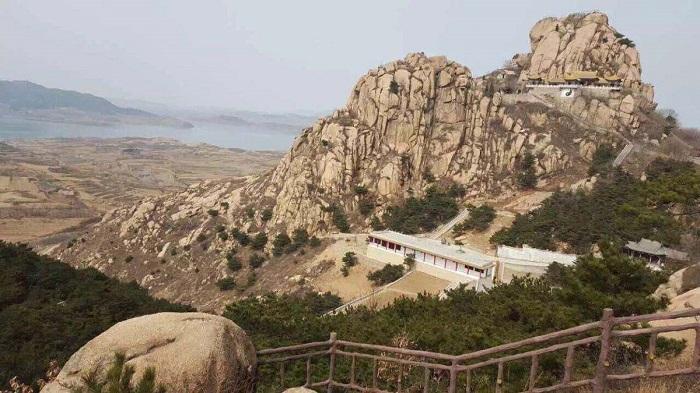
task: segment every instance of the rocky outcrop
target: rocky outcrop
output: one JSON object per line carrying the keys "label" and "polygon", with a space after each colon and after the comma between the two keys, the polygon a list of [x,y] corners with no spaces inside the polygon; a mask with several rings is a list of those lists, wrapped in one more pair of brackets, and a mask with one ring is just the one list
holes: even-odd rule
{"label": "rocky outcrop", "polygon": [[563,102],[562,110],[568,111],[595,126],[634,133],[639,128],[641,119],[637,112],[655,109],[653,86],[643,83],[641,77],[642,70],[639,53],[633,41],[623,35],[610,25],[606,15],[598,11],[587,14],[575,14],[562,18],[545,18],[536,23],[529,33],[531,52],[516,57],[517,62],[523,67],[520,77],[521,82],[534,75],[548,80],[563,78],[566,74],[577,71],[594,71],[600,76],[616,76],[621,77],[624,89],[619,93],[597,95],[593,93]]}
{"label": "rocky outcrop", "polygon": [[567,73],[575,71],[596,71],[602,75],[617,75],[629,86],[641,86],[641,67],[639,54],[633,42],[609,25],[608,17],[599,11],[587,14],[575,14],[562,18],[545,18],[535,24],[529,34],[531,49],[529,66],[525,68],[526,76],[535,75],[550,79],[561,78]]}
{"label": "rocky outcrop", "polygon": [[202,313],[160,313],[135,318],[118,323],[92,340],[71,356],[55,380],[42,389],[41,393],[70,393],[72,386],[81,386],[81,377],[94,370],[106,370],[114,359],[115,353],[123,353],[126,357],[126,364],[134,367],[136,372],[132,381],[137,381],[148,367],[155,368],[157,384],[163,384],[170,393],[214,393],[253,392],[256,361],[256,353],[252,343],[243,330],[226,318]]}
{"label": "rocky outcrop", "polygon": [[[89,265],[125,279],[135,279],[158,296],[202,306],[221,305],[226,298],[214,286],[217,280],[228,275],[223,255],[237,247],[232,238],[217,236],[216,228],[234,228],[254,234],[263,230],[271,239],[278,233],[301,229],[321,235],[337,230],[332,222],[339,211],[347,216],[354,232],[369,229],[371,215],[381,217],[388,207],[411,195],[421,195],[431,185],[459,184],[467,190],[466,198],[511,195],[517,191],[515,173],[524,154],[533,154],[540,186],[565,187],[586,176],[587,166],[597,145],[607,142],[619,146],[634,136],[654,102],[651,87],[642,84],[638,53],[631,44],[618,36],[602,13],[539,21],[531,31],[532,53],[515,56],[512,66],[478,78],[467,68],[444,57],[414,53],[369,71],[352,88],[345,106],[303,130],[279,164],[267,174],[224,182],[205,182],[168,197],[153,198],[113,211],[73,248],[57,250],[57,256],[72,263]],[[553,77],[572,70],[593,70],[618,74],[625,79],[624,91],[604,96],[583,94],[572,100],[558,100],[522,92],[522,79],[531,72]],[[355,191],[359,186],[375,208],[370,215],[360,213],[361,198]],[[138,265],[109,257],[138,254]]]}

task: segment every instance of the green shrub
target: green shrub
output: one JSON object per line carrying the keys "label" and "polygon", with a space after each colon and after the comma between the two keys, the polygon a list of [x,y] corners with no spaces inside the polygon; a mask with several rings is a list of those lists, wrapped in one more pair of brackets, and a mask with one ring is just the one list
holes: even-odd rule
{"label": "green shrub", "polygon": [[389,91],[393,94],[398,94],[399,92],[399,85],[396,81],[392,80],[390,83],[389,87]]}
{"label": "green shrub", "polygon": [[309,235],[306,229],[295,229],[293,232],[292,239],[293,243],[300,245],[302,245],[306,244],[309,240]]}
{"label": "green shrub", "polygon": [[224,210],[228,210],[230,205],[229,204],[229,203],[224,201],[224,202],[219,203]]}
{"label": "green shrub", "polygon": [[246,216],[249,218],[253,218],[255,215],[255,210],[251,207],[247,207],[245,210]]}
{"label": "green shrub", "polygon": [[361,198],[359,202],[359,210],[362,215],[366,216],[370,214],[374,210],[375,206],[375,205],[374,201],[373,201],[368,198]]}
{"label": "green shrub", "polygon": [[404,263],[406,266],[408,270],[410,270],[414,268],[416,263],[415,254],[408,254],[404,259]]}
{"label": "green shrub", "polygon": [[341,269],[343,276],[347,277],[349,274],[350,268],[358,264],[358,259],[355,253],[351,251],[345,253],[344,257],[342,259],[343,265]]}
{"label": "green shrub", "polygon": [[624,45],[626,45],[633,48],[637,46],[636,45],[632,40],[627,37],[623,37],[619,39],[619,42]]}
{"label": "green shrub", "polygon": [[215,228],[215,231],[218,233],[223,232],[227,229],[226,228],[223,224],[218,224]]}
{"label": "green shrub", "polygon": [[250,243],[251,247],[255,250],[262,250],[266,245],[268,241],[268,239],[267,235],[263,232],[258,232],[253,238]]}
{"label": "green shrub", "polygon": [[196,241],[201,243],[207,239],[206,235],[203,233],[197,234]]}
{"label": "green shrub", "polygon": [[266,208],[268,209],[263,210],[261,214],[261,220],[265,222],[271,219],[272,217],[272,209]]}
{"label": "green shrub", "polygon": [[155,380],[156,373],[154,368],[150,367],[145,369],[140,381],[134,386],[131,381],[135,371],[134,367],[126,364],[126,359],[125,355],[121,353],[116,353],[114,361],[108,370],[104,378],[100,378],[100,369],[90,370],[81,377],[82,386],[74,387],[70,389],[72,393],[166,393],[166,388],[162,385],[156,385]]}
{"label": "green shrub", "polygon": [[220,232],[219,231],[218,236],[222,241],[226,241],[230,238],[229,237],[228,233],[224,232]]}
{"label": "green shrub", "polygon": [[265,261],[265,257],[259,254],[256,253],[249,256],[249,265],[251,268],[256,269],[260,267]]}
{"label": "green shrub", "polygon": [[378,286],[385,285],[392,282],[397,280],[404,275],[405,270],[404,266],[400,265],[396,265],[386,264],[382,269],[369,273],[367,276],[368,279]]}
{"label": "green shrub", "polygon": [[177,249],[177,247],[173,246],[170,251],[170,255],[172,256],[176,256],[178,252]]}
{"label": "green shrub", "polygon": [[370,224],[373,230],[382,230],[386,228],[385,226],[380,219],[376,216],[372,216],[371,221],[370,219]]}
{"label": "green shrub", "polygon": [[232,253],[228,253],[226,257],[228,269],[232,271],[232,272],[236,272],[242,268],[242,265],[238,258],[233,254]]}
{"label": "green shrub", "polygon": [[251,287],[256,283],[257,279],[257,275],[255,271],[251,271],[248,275],[246,280],[246,284],[245,288],[249,288]]}
{"label": "green shrub", "polygon": [[524,189],[531,189],[535,187],[537,183],[537,179],[535,167],[535,157],[528,150],[518,164],[517,182],[520,187]]}
{"label": "green shrub", "polygon": [[233,237],[240,245],[244,247],[250,244],[250,238],[248,234],[243,232],[236,228],[235,228],[231,231]]}
{"label": "green shrub", "polygon": [[219,211],[215,209],[210,209],[206,212],[212,217],[217,217],[219,215]]}
{"label": "green shrub", "polygon": [[227,291],[232,290],[234,289],[236,285],[235,281],[233,277],[226,277],[217,281],[216,284],[220,291]]}
{"label": "green shrub", "polygon": [[309,245],[314,248],[318,247],[321,245],[321,241],[318,237],[314,236],[312,236],[309,240]]}
{"label": "green shrub", "polygon": [[612,169],[612,165],[615,158],[615,153],[613,147],[609,144],[600,144],[596,149],[593,155],[592,159],[591,164],[588,171],[588,175],[591,176],[598,174],[605,175],[609,173]]}
{"label": "green shrub", "polygon": [[273,247],[272,252],[274,256],[280,256],[288,251],[291,251],[286,248],[291,245],[292,242],[290,237],[285,233],[279,233],[273,241]]}
{"label": "green shrub", "polygon": [[366,186],[362,185],[356,185],[354,188],[354,193],[359,196],[363,196],[367,194],[369,192]]}
{"label": "green shrub", "polygon": [[471,205],[468,207],[469,211],[469,217],[463,222],[454,227],[453,232],[457,234],[461,234],[465,231],[473,230],[478,232],[482,232],[488,229],[496,216],[496,212],[494,208],[485,204],[478,207]]}
{"label": "green shrub", "polygon": [[334,203],[328,207],[323,210],[332,213],[332,219],[333,223],[338,230],[343,233],[350,233],[350,227],[345,213],[341,207]]}
{"label": "green shrub", "polygon": [[131,263],[129,262],[133,261],[134,257],[131,255],[129,255],[125,257],[125,262],[127,263]]}

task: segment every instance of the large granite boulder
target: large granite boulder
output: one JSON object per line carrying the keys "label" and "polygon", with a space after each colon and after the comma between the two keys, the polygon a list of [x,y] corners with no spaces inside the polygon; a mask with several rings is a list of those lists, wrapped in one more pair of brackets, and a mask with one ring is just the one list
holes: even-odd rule
{"label": "large granite boulder", "polygon": [[87,372],[97,369],[106,371],[114,359],[115,353],[123,353],[127,360],[126,364],[135,367],[136,373],[131,381],[139,381],[145,369],[152,366],[155,370],[157,383],[165,386],[168,393],[184,392],[191,393],[208,393],[253,392],[256,354],[253,344],[244,331],[231,321],[223,317],[201,313],[159,313],[135,318],[118,323],[86,344],[70,358],[54,381],[42,389],[41,393],[69,393],[71,386],[80,385],[81,379]]}

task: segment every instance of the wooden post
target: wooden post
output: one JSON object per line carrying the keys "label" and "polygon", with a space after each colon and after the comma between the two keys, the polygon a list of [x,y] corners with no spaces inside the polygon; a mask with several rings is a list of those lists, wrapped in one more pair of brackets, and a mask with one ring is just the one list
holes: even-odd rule
{"label": "wooden post", "polygon": [[350,383],[351,385],[355,385],[356,378],[355,376],[356,370],[355,372],[356,366],[356,357],[354,354],[351,359],[351,368]]}
{"label": "wooden post", "polygon": [[465,392],[467,393],[471,393],[471,369],[468,369],[466,372],[466,387]]}
{"label": "wooden post", "polygon": [[571,382],[572,372],[574,364],[575,348],[574,346],[567,347],[567,352],[565,361],[565,365],[564,374],[562,382],[563,385],[567,385]]}
{"label": "wooden post", "polygon": [[652,333],[650,337],[648,346],[646,363],[645,372],[646,373],[652,372],[654,370],[654,366],[656,355],[657,333]]}
{"label": "wooden post", "polygon": [[311,373],[311,357],[307,357],[306,362],[306,381],[304,386],[308,387],[309,386],[311,385],[312,374]]}
{"label": "wooden post", "polygon": [[455,393],[456,391],[457,379],[457,368],[458,362],[455,358],[455,360],[453,360],[450,369],[450,379],[449,384],[448,393]]}
{"label": "wooden post", "polygon": [[700,370],[700,327],[699,327],[695,329],[695,342],[694,351],[692,356],[692,360],[693,364],[690,366],[698,370]]}
{"label": "wooden post", "polygon": [[495,391],[497,393],[502,393],[503,389],[502,389],[504,374],[504,364],[501,360],[498,364],[497,373],[497,377]]}
{"label": "wooden post", "polygon": [[614,322],[614,315],[612,309],[606,308],[603,313],[600,323],[601,329],[601,345],[599,359],[596,368],[595,377],[593,385],[593,393],[605,393],[607,390],[607,377],[609,364],[608,357],[611,345],[611,334]]}
{"label": "wooden post", "polygon": [[335,332],[331,332],[329,341],[330,343],[330,350],[329,371],[329,375],[328,379],[327,392],[332,393],[335,364],[336,356],[336,344],[337,338]]}
{"label": "wooden post", "polygon": [[535,383],[537,378],[538,366],[539,364],[538,355],[533,355],[531,359],[531,365],[529,377],[529,392],[533,392],[535,388]]}
{"label": "wooden post", "polygon": [[429,392],[430,378],[431,371],[430,370],[428,367],[425,367],[424,370],[424,374],[423,391],[424,393],[428,393]]}

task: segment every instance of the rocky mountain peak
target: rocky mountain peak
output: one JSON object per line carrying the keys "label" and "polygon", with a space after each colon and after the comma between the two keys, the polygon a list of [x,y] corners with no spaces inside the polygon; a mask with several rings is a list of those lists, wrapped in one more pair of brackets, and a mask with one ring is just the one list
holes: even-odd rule
{"label": "rocky mountain peak", "polygon": [[[592,154],[600,143],[611,143],[619,147],[633,139],[660,138],[653,115],[653,89],[641,82],[641,67],[635,45],[611,28],[604,13],[591,13],[539,20],[530,33],[532,53],[514,56],[513,65],[476,78],[468,68],[441,56],[430,57],[416,52],[365,73],[351,90],[346,105],[302,130],[285,156],[274,169],[260,176],[196,185],[178,194],[143,201],[140,205],[118,209],[105,216],[84,241],[56,253],[65,260],[91,265],[126,279],[135,279],[161,297],[213,307],[222,304],[228,297],[207,295],[218,292],[213,283],[228,274],[220,254],[237,247],[233,238],[217,236],[217,229],[233,228],[253,234],[264,232],[272,239],[276,234],[301,229],[320,236],[337,230],[336,215],[346,215],[351,231],[366,231],[373,217],[381,217],[387,208],[409,196],[422,195],[430,185],[459,184],[466,189],[465,199],[517,194],[516,173],[524,155],[533,155],[539,186],[551,189],[585,178]],[[562,97],[556,88],[544,95],[528,90],[525,80],[532,72],[543,78],[556,78],[573,71],[594,71],[601,74],[613,73],[623,79],[625,85],[616,90],[583,89],[573,97]],[[171,245],[192,250],[172,255],[178,264],[152,269],[149,262],[163,258]],[[125,265],[121,258],[110,258],[104,254],[136,256],[144,264]],[[199,240],[208,247],[194,247]]]}
{"label": "rocky mountain peak", "polygon": [[565,74],[577,71],[593,71],[602,76],[611,75],[620,77],[625,86],[644,93],[649,101],[653,101],[653,89],[648,85],[643,85],[641,77],[642,70],[639,53],[634,42],[609,24],[609,20],[606,14],[599,12],[572,14],[562,18],[547,17],[537,22],[529,33],[531,52],[523,56],[519,61],[524,67],[522,77],[537,76],[548,79],[563,78]]}

